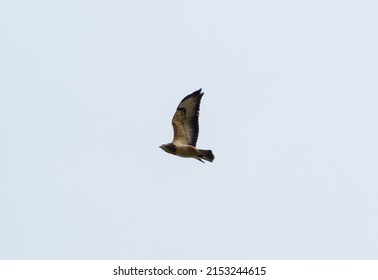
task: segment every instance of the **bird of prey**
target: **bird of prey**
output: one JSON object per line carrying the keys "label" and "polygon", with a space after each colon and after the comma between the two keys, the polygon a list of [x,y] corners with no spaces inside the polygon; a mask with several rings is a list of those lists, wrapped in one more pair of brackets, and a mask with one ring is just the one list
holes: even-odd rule
{"label": "bird of prey", "polygon": [[203,95],[202,89],[200,89],[190,94],[183,99],[178,106],[172,120],[172,123],[174,131],[174,137],[171,143],[161,145],[160,148],[166,152],[177,156],[196,159],[204,163],[203,159],[210,162],[214,161],[214,156],[211,150],[196,149],[196,143],[198,138],[199,128],[198,119],[201,99]]}

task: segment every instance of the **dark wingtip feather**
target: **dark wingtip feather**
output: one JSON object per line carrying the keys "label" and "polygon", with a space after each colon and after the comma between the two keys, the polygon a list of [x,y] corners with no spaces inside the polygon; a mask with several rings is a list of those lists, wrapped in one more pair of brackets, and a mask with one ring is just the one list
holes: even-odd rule
{"label": "dark wingtip feather", "polygon": [[199,89],[190,94],[189,96],[201,95],[205,94],[202,92],[202,88]]}
{"label": "dark wingtip feather", "polygon": [[192,97],[199,97],[199,100],[201,100],[202,96],[204,93],[202,92],[202,88],[198,89],[200,90],[195,91],[192,93],[188,95],[180,101],[182,102]]}
{"label": "dark wingtip feather", "polygon": [[198,92],[201,96],[205,93],[203,91],[202,93],[202,88],[200,88],[200,89],[195,92]]}

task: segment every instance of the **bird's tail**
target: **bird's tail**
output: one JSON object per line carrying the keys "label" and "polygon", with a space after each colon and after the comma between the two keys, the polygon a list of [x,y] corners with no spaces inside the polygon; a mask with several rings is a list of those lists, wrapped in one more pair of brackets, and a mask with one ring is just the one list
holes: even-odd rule
{"label": "bird's tail", "polygon": [[211,150],[203,150],[199,149],[199,150],[201,153],[200,157],[205,160],[210,161],[208,162],[213,162],[214,158],[215,158]]}

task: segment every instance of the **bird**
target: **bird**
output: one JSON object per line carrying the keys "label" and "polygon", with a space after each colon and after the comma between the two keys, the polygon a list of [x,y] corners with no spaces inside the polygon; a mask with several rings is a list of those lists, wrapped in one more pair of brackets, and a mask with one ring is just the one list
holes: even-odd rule
{"label": "bird", "polygon": [[214,158],[213,151],[196,148],[199,131],[199,116],[200,104],[203,94],[202,88],[186,96],[179,104],[173,117],[172,122],[174,133],[174,137],[172,142],[158,146],[166,152],[174,155],[186,158],[193,158],[205,163],[203,160],[213,162]]}

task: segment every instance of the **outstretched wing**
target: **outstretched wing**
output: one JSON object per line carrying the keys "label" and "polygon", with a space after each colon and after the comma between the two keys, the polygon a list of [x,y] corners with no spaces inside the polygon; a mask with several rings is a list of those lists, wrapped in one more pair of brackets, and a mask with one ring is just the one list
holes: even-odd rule
{"label": "outstretched wing", "polygon": [[173,144],[183,144],[195,146],[198,138],[199,129],[199,125],[198,121],[200,105],[201,99],[203,95],[202,89],[200,89],[187,96],[180,102],[174,115],[172,121],[174,131],[174,135]]}

